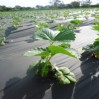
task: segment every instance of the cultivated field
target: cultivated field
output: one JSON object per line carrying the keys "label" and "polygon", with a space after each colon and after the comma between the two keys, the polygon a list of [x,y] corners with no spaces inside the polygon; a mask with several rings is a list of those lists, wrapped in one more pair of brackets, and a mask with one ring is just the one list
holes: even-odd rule
{"label": "cultivated field", "polygon": [[[99,99],[99,74],[98,70],[99,68],[99,34],[99,20],[99,8],[89,8],[85,9],[75,9],[53,10],[48,10],[22,11],[4,12],[0,12],[0,99]],[[71,84],[65,79],[69,76],[66,73],[65,78],[63,74],[59,78],[55,75],[59,84],[53,83],[53,79],[42,79],[38,77],[35,77],[31,68],[29,68],[29,65],[36,61],[40,59],[47,59],[47,63],[55,64],[55,68],[53,69],[57,70],[56,67],[61,67],[63,66],[69,68],[71,72],[75,74],[76,84],[72,83],[73,79],[69,79]],[[41,76],[43,77],[47,75],[44,71],[41,71]],[[32,51],[30,54],[31,50],[35,48],[39,48],[35,51],[35,55]],[[25,51],[29,51],[25,54],[29,54],[26,56],[33,56],[29,57],[24,56]],[[50,55],[50,63],[48,59]],[[48,69],[42,68],[46,71]],[[63,87],[60,83],[64,84]],[[91,47],[86,45],[90,45],[91,43]],[[64,79],[60,79],[63,77]]]}

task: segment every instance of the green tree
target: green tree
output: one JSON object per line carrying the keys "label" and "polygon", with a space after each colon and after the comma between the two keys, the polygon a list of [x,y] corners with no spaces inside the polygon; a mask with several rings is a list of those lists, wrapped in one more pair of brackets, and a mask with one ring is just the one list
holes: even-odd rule
{"label": "green tree", "polygon": [[74,2],[71,2],[71,4],[73,8],[77,8],[80,7],[80,2],[76,1],[72,1]]}
{"label": "green tree", "polygon": [[16,10],[21,10],[23,8],[21,6],[17,5],[13,8]]}
{"label": "green tree", "polygon": [[52,3],[52,6],[56,7],[54,8],[59,8],[57,7],[61,4],[61,0],[51,0],[50,3],[51,5]]}

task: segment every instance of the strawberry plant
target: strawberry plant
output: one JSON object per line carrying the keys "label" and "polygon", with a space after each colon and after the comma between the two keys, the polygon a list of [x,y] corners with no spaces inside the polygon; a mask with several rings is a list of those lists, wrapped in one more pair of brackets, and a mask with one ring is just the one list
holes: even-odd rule
{"label": "strawberry plant", "polygon": [[73,24],[75,25],[78,25],[82,23],[83,23],[83,21],[76,19],[69,22]]}
{"label": "strawberry plant", "polygon": [[73,18],[76,19],[77,19],[77,14],[73,14]]}
{"label": "strawberry plant", "polygon": [[49,27],[50,25],[48,23],[44,22],[38,22],[36,23],[37,25],[36,26],[41,28],[44,27]]}
{"label": "strawberry plant", "polygon": [[[99,59],[99,35],[98,33],[98,38],[94,40],[96,41],[93,42],[93,44],[88,45],[85,47],[83,49],[91,53],[92,53],[92,54],[94,57]],[[93,22],[94,26],[93,25],[93,30],[99,31],[99,23],[98,19]]]}
{"label": "strawberry plant", "polygon": [[99,21],[95,21],[94,24],[93,29],[97,31],[99,31]]}
{"label": "strawberry plant", "polygon": [[56,16],[51,15],[50,17],[50,21],[53,23],[56,18]]}
{"label": "strawberry plant", "polygon": [[4,45],[5,43],[6,38],[5,37],[4,28],[3,30],[4,23],[1,23],[0,26],[0,46]]}
{"label": "strawberry plant", "polygon": [[69,15],[69,13],[67,12],[66,12],[63,13],[65,18],[66,20]]}
{"label": "strawberry plant", "polygon": [[18,28],[19,27],[21,22],[21,18],[17,17],[13,17],[13,21],[10,23],[16,28]]}
{"label": "strawberry plant", "polygon": [[5,44],[5,39],[6,41],[5,37],[1,36],[0,37],[0,46],[1,46]]}
{"label": "strawberry plant", "polygon": [[[97,39],[95,39],[95,42],[94,40],[93,44],[88,45],[85,47],[83,49],[91,53],[93,54],[91,55],[93,55],[97,58],[99,59],[99,37]],[[98,35],[99,36],[99,33]]]}
{"label": "strawberry plant", "polygon": [[[24,56],[31,56],[35,55],[36,56],[40,56],[41,58],[41,59],[32,65],[35,71],[35,74],[38,75],[43,78],[54,78],[56,82],[57,81],[60,84],[70,84],[72,82],[76,82],[75,76],[66,66],[64,67],[58,67],[55,65],[51,63],[51,61],[52,57],[56,55],[57,54],[62,54],[66,55],[70,57],[76,58],[76,56],[73,52],[75,51],[71,48],[71,46],[69,42],[73,40],[75,40],[75,35],[73,31],[73,28],[70,29],[70,27],[60,27],[62,28],[58,31],[57,32],[52,30],[48,28],[41,28],[37,29],[37,30],[33,36],[34,39],[43,40],[47,40],[49,41],[49,45],[47,47],[43,48],[41,47],[35,48],[29,51],[25,52]],[[55,42],[59,43],[57,44],[57,46]]]}

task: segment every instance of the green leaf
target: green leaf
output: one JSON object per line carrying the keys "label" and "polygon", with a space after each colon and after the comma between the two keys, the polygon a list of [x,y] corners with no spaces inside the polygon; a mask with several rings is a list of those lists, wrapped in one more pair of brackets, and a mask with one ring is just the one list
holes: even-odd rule
{"label": "green leaf", "polygon": [[59,53],[67,55],[71,57],[72,57],[76,58],[77,57],[70,52],[62,47],[58,46],[51,45],[53,46],[48,46],[48,48],[50,51],[52,55],[59,54]]}
{"label": "green leaf", "polygon": [[56,71],[55,78],[56,76],[56,78],[59,82],[61,84],[65,85],[66,84],[70,84],[72,82],[76,83],[74,82],[76,82],[75,75],[71,72],[70,71],[67,67],[61,67],[59,68],[55,67]]}
{"label": "green leaf", "polygon": [[17,27],[21,22],[21,18],[17,17],[13,17],[13,21],[11,22],[13,26]]}
{"label": "green leaf", "polygon": [[5,42],[6,38],[2,36],[0,36],[0,46],[5,44]]}
{"label": "green leaf", "polygon": [[95,52],[99,51],[99,38],[98,38],[96,39],[95,39],[94,43],[86,46],[87,47],[82,48],[85,50],[91,52]]}
{"label": "green leaf", "polygon": [[64,30],[66,31],[62,31],[58,34],[56,36],[54,39],[54,41],[64,42],[68,41],[75,40],[75,34],[73,33],[74,32],[69,29]]}
{"label": "green leaf", "polygon": [[42,22],[38,22],[37,25],[41,27],[48,27],[50,25],[48,23]]}
{"label": "green leaf", "polygon": [[70,72],[70,70],[66,67],[60,67],[59,70],[65,75],[69,74]]}
{"label": "green leaf", "polygon": [[70,81],[75,82],[76,82],[76,80],[73,76],[69,75],[66,75],[66,76]]}
{"label": "green leaf", "polygon": [[99,50],[95,52],[94,53],[95,57],[99,59]]}
{"label": "green leaf", "polygon": [[99,38],[98,38],[94,41],[93,45],[94,47],[99,46]]}
{"label": "green leaf", "polygon": [[[60,42],[64,42],[68,41],[75,40],[75,35],[72,29],[68,27],[65,28],[61,31],[54,31],[50,29],[46,28],[42,28],[36,31],[38,32],[35,32],[35,35],[33,35],[34,40],[35,39],[44,40],[48,40],[54,42],[55,41]],[[63,30],[64,30],[64,31],[63,32]]]}
{"label": "green leaf", "polygon": [[68,17],[69,15],[69,13],[68,12],[64,12],[64,17]]}
{"label": "green leaf", "polygon": [[41,28],[43,29],[38,30],[33,37],[34,39],[45,40],[53,41],[54,38],[58,33],[55,32],[50,29],[46,28]]}
{"label": "green leaf", "polygon": [[93,29],[97,31],[99,31],[99,25],[95,25],[94,27],[93,25]]}
{"label": "green leaf", "polygon": [[[29,51],[25,52],[24,56],[35,56],[33,55],[37,56],[41,56],[42,58],[43,59],[50,55],[54,56],[56,54],[61,54],[59,53],[63,54],[68,55],[68,56],[76,58],[76,55],[71,53],[73,52],[69,51],[71,49],[69,48],[70,49],[65,49],[59,45],[60,46],[56,46],[52,45],[50,46],[49,46],[45,48],[36,48]],[[69,46],[68,44],[67,46]]]}
{"label": "green leaf", "polygon": [[46,63],[47,62],[43,62],[40,60],[38,61],[37,61],[30,65],[28,70],[27,73],[28,75],[33,74],[39,75],[39,76],[43,77],[47,77],[49,72],[51,68],[51,63],[50,62]]}
{"label": "green leaf", "polygon": [[99,25],[99,22],[98,21],[94,21],[93,24],[95,25]]}
{"label": "green leaf", "polygon": [[75,75],[71,72],[70,71],[67,67],[60,67],[59,69],[63,74],[63,75],[71,81],[74,82],[76,82]]}
{"label": "green leaf", "polygon": [[70,48],[70,44],[66,43],[63,43],[58,46],[65,48]]}
{"label": "green leaf", "polygon": [[70,72],[69,75],[73,77],[74,79],[75,77],[74,73]]}
{"label": "green leaf", "polygon": [[36,48],[34,49],[33,49],[29,51],[25,52],[24,56],[32,56],[41,54],[41,53],[46,51],[46,49],[42,48]]}
{"label": "green leaf", "polygon": [[70,83],[69,79],[65,77],[61,71],[57,71],[56,75],[55,75],[60,84],[66,85],[64,84],[70,84]]}
{"label": "green leaf", "polygon": [[42,59],[44,59],[50,55],[50,52],[46,51],[40,53],[35,55],[36,56],[41,56]]}
{"label": "green leaf", "polygon": [[70,23],[77,25],[83,23],[83,21],[76,19],[69,22],[72,22]]}

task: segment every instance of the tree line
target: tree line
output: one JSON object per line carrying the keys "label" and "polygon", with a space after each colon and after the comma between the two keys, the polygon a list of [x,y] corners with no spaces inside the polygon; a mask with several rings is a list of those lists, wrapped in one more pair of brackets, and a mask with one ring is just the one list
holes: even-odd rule
{"label": "tree line", "polygon": [[99,4],[93,5],[92,6],[90,0],[88,1],[90,2],[86,2],[82,3],[78,1],[74,1],[69,4],[64,4],[62,1],[58,0],[52,0],[50,3],[49,1],[50,5],[49,5],[44,6],[38,5],[35,7],[22,7],[18,5],[17,5],[14,7],[7,7],[3,5],[0,5],[0,11],[13,11],[20,10],[18,11],[23,10],[29,10],[38,9],[42,10],[45,9],[43,10],[50,9],[59,9],[72,8],[78,8],[91,7],[99,7]]}

